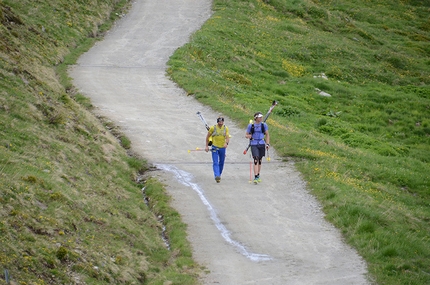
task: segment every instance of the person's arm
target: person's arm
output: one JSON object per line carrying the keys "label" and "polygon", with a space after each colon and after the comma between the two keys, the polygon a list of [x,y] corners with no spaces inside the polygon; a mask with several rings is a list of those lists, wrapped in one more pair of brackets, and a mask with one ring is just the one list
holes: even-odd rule
{"label": "person's arm", "polygon": [[209,139],[212,133],[210,129],[209,130],[206,137],[205,142],[205,151],[208,152],[209,148]]}
{"label": "person's arm", "polygon": [[229,143],[230,138],[229,131],[228,127],[224,127],[226,128],[225,143],[224,147],[226,148]]}
{"label": "person's arm", "polygon": [[270,147],[270,138],[269,131],[267,126],[266,124],[266,128],[267,128],[265,132],[265,136],[266,148]]}
{"label": "person's arm", "polygon": [[250,132],[250,126],[248,125],[245,135],[246,138],[251,139],[252,138],[252,134]]}

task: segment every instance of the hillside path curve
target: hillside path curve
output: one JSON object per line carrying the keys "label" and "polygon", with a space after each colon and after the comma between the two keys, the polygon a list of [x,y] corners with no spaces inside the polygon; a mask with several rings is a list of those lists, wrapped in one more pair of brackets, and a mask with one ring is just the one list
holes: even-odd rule
{"label": "hillside path curve", "polygon": [[257,185],[249,184],[250,157],[242,153],[247,144],[244,134],[245,130],[240,128],[226,116],[225,124],[230,128],[232,139],[227,151],[226,163],[221,183],[216,183],[213,176],[210,154],[200,151],[187,152],[198,147],[203,148],[206,130],[196,114],[200,110],[209,124],[214,124],[218,114],[189,96],[165,76],[169,56],[179,47],[186,43],[191,35],[211,16],[211,0],[136,0],[127,15],[117,22],[105,38],[80,57],[77,64],[68,71],[77,89],[89,98],[96,107],[95,113],[108,118],[118,125],[131,141],[133,150],[159,169],[153,172],[166,186],[172,198],[172,205],[181,215],[188,228],[187,233],[192,246],[194,259],[208,270],[199,280],[204,284],[325,284],[329,285],[368,284],[366,264],[356,252],[344,243],[338,230],[325,220],[319,204],[306,188],[306,184],[291,162],[282,162],[272,148],[270,153],[271,161],[263,161],[262,182]]}

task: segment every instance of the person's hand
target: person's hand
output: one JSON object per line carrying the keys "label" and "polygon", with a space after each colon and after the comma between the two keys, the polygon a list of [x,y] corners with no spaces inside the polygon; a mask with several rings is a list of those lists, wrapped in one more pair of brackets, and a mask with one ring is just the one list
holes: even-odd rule
{"label": "person's hand", "polygon": [[205,148],[206,153],[207,152],[209,151],[209,147],[207,145]]}
{"label": "person's hand", "polygon": [[266,144],[266,149],[269,149],[270,145],[271,144]]}

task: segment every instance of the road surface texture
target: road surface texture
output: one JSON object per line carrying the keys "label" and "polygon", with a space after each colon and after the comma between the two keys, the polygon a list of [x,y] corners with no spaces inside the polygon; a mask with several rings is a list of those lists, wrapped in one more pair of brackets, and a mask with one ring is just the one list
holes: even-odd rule
{"label": "road surface texture", "polygon": [[250,156],[242,153],[248,142],[244,136],[245,130],[240,128],[226,117],[225,124],[230,128],[231,138],[221,183],[217,184],[213,176],[210,154],[203,151],[187,151],[204,147],[206,130],[196,113],[200,110],[210,125],[215,125],[218,114],[186,94],[165,76],[166,63],[173,52],[188,41],[190,35],[200,27],[211,15],[211,0],[137,0],[128,14],[118,22],[110,32],[88,52],[81,56],[76,66],[70,68],[70,75],[79,91],[90,98],[96,107],[95,113],[109,118],[118,125],[131,141],[133,150],[145,158],[160,170],[152,172],[164,183],[173,199],[172,205],[181,215],[188,228],[188,237],[192,245],[195,260],[207,269],[208,273],[201,277],[201,284],[325,284],[329,285],[368,284],[366,264],[356,252],[344,243],[338,230],[326,221],[318,203],[309,193],[303,180],[291,162],[281,162],[274,149],[270,150],[271,162],[264,160],[261,174],[262,182],[257,185],[249,184],[250,170]]}

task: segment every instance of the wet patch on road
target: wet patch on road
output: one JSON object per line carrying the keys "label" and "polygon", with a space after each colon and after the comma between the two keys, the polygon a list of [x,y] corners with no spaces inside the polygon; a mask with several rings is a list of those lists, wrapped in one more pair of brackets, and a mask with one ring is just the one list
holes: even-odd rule
{"label": "wet patch on road", "polygon": [[220,220],[215,210],[206,197],[203,190],[199,186],[197,183],[192,182],[192,174],[185,171],[179,169],[175,166],[166,164],[155,164],[157,168],[174,174],[175,178],[182,184],[191,188],[197,193],[203,203],[207,208],[210,214],[211,219],[214,221],[215,225],[220,232],[222,237],[237,250],[241,254],[252,261],[258,262],[272,260],[273,258],[268,255],[264,254],[260,254],[251,252],[243,245],[239,242],[231,238],[231,233]]}

